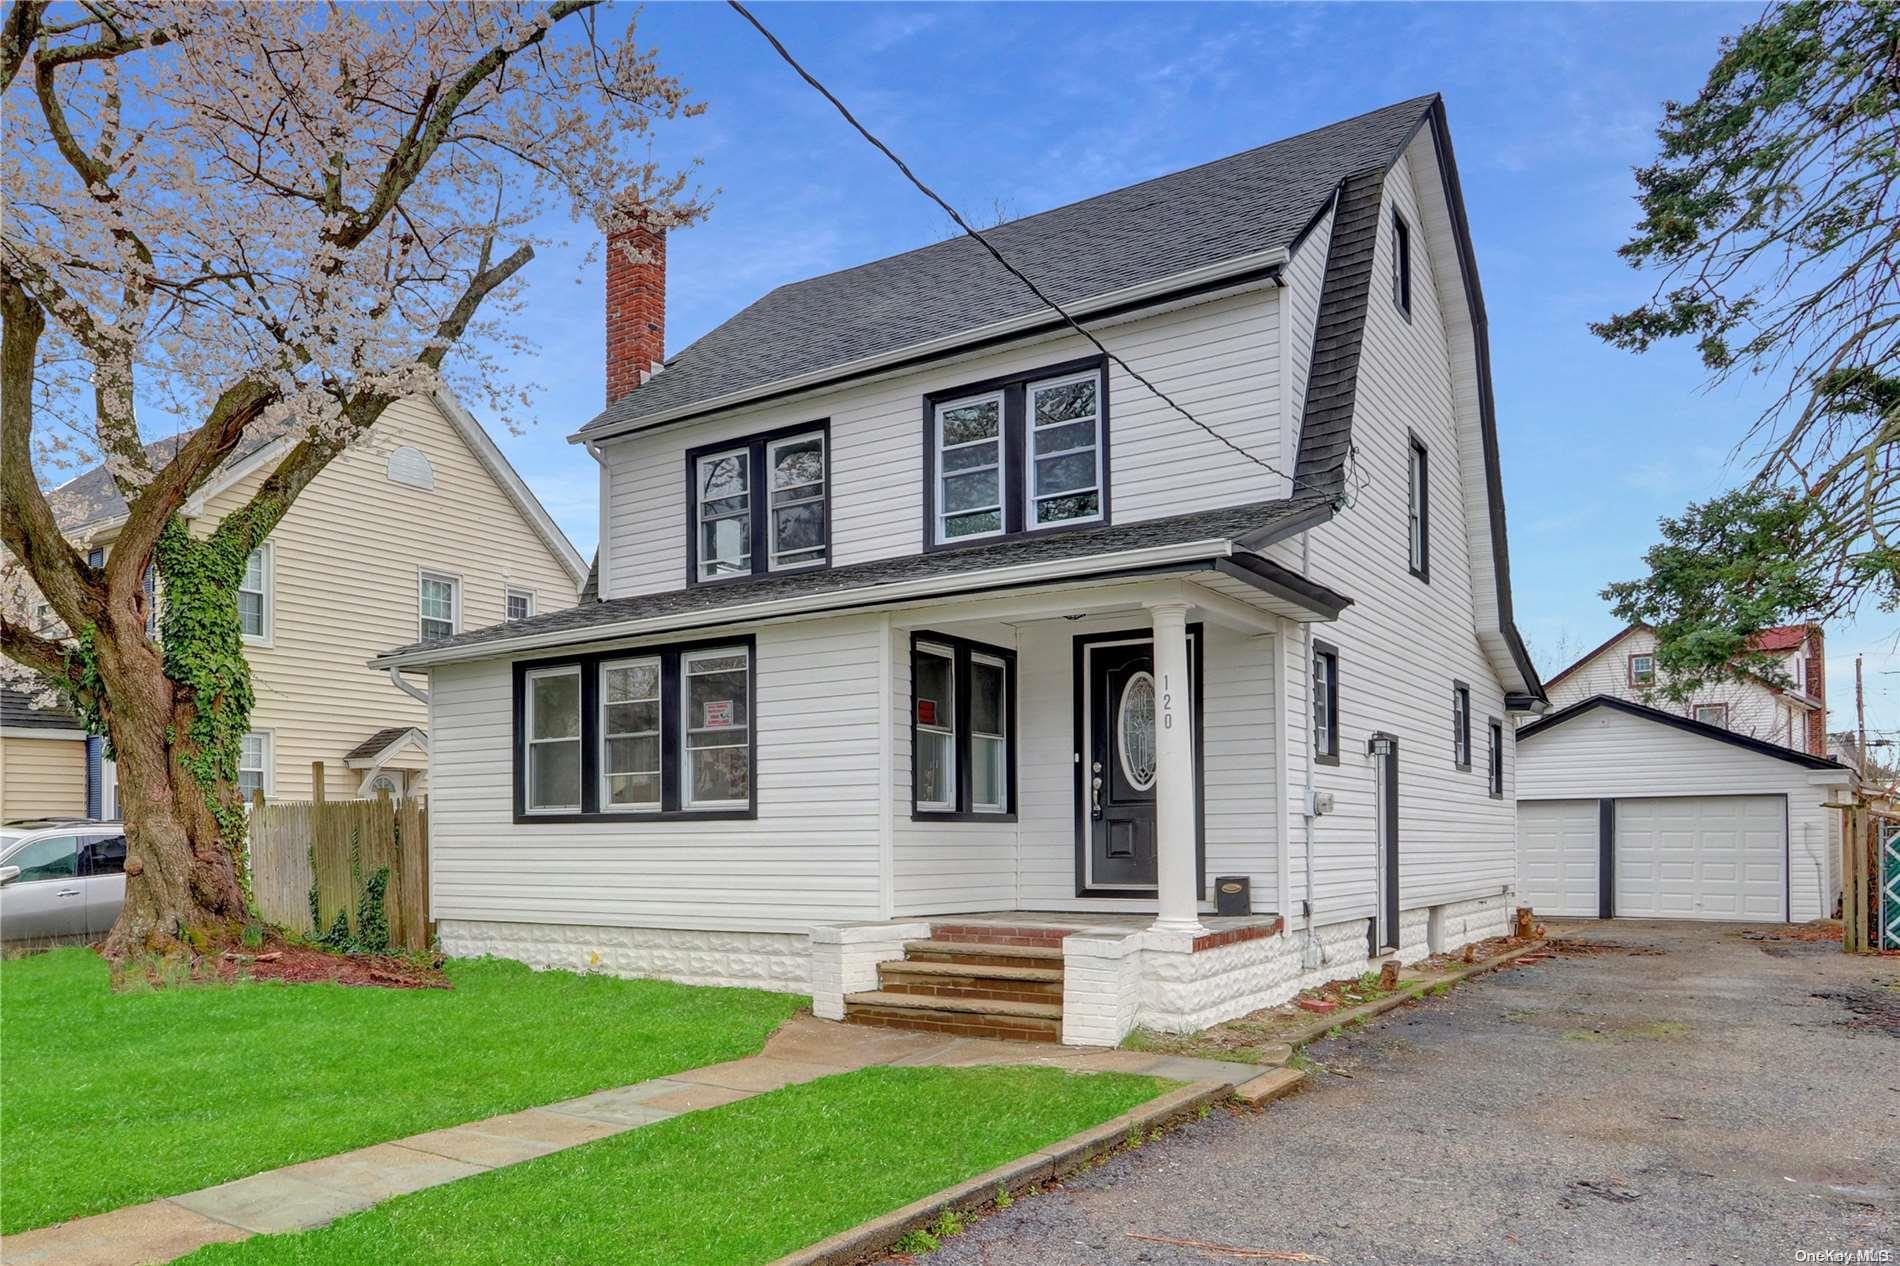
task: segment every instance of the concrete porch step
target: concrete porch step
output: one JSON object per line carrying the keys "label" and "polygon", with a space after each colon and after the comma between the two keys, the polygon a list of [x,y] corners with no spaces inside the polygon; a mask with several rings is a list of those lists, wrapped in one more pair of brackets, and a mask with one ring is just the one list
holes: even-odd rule
{"label": "concrete porch step", "polygon": [[913,963],[954,963],[966,966],[999,966],[1042,967],[1060,971],[1063,961],[1063,952],[1060,947],[947,941],[932,939],[907,941],[904,945],[906,960]]}
{"label": "concrete porch step", "polygon": [[958,1013],[1060,1020],[1063,1008],[1059,1002],[1035,1003],[949,998],[928,998],[880,990],[846,994],[847,1006],[855,1005],[912,1010],[938,1010]]}
{"label": "concrete porch step", "polygon": [[1028,967],[964,962],[939,962],[894,960],[877,965],[880,991],[936,997],[951,997],[978,1000],[1061,1003],[1063,993],[1064,972],[1058,967]]}
{"label": "concrete porch step", "polygon": [[1062,1009],[1059,1001],[1046,1003],[920,995],[879,990],[846,995],[845,1023],[916,1030],[994,1039],[1057,1042],[1061,1039]]}

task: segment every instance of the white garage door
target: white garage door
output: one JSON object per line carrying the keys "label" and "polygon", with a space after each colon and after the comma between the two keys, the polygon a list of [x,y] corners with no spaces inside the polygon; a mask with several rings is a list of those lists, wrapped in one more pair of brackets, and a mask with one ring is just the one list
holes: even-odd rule
{"label": "white garage door", "polygon": [[1538,915],[1592,917],[1599,916],[1599,800],[1520,801],[1518,807],[1518,851],[1519,895]]}
{"label": "white garage door", "polygon": [[1616,865],[1614,907],[1616,916],[1726,920],[1777,921],[1784,919],[1786,842],[1785,799],[1780,796],[1710,796],[1619,800],[1616,809],[1615,839]]}

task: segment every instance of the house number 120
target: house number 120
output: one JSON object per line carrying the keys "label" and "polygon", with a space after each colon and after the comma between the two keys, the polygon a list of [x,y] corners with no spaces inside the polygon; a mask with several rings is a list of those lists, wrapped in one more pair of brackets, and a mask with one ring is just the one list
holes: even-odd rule
{"label": "house number 120", "polygon": [[1163,674],[1160,706],[1161,704],[1161,724],[1164,729],[1171,729],[1173,724],[1173,717],[1171,705],[1171,690],[1168,677]]}

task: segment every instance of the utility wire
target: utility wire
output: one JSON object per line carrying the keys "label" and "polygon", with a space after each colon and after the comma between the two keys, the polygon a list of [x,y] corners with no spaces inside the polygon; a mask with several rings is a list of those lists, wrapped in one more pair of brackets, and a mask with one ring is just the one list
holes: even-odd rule
{"label": "utility wire", "polygon": [[1181,416],[1238,455],[1273,474],[1287,480],[1296,492],[1298,481],[1270,463],[1233,442],[1194,415],[1108,347],[1010,261],[987,238],[968,223],[953,206],[921,180],[902,158],[860,122],[844,103],[798,62],[779,39],[739,0],[727,0],[730,6],[760,33],[785,62],[818,93],[825,98],[863,138],[890,160],[911,184],[940,207],[964,234],[977,241],[996,261],[1069,326],[1095,346],[1097,350]]}

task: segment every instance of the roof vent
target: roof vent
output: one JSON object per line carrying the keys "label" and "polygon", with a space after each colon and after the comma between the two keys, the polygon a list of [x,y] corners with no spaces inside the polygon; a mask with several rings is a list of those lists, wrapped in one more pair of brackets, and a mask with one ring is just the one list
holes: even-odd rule
{"label": "roof vent", "polygon": [[388,458],[387,475],[391,482],[427,490],[434,489],[433,468],[425,454],[415,447],[404,446],[396,449]]}

